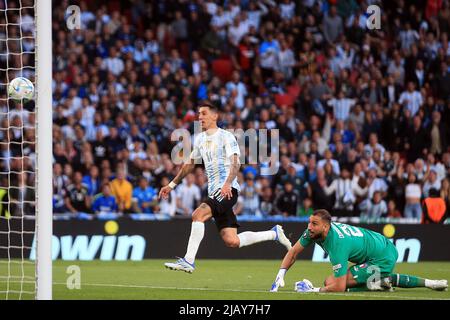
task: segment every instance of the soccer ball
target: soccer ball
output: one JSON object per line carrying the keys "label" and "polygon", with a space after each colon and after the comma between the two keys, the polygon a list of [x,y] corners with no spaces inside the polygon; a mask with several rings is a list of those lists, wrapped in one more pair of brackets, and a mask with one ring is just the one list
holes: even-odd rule
{"label": "soccer ball", "polygon": [[33,99],[34,93],[34,86],[32,82],[28,79],[24,77],[18,77],[14,79],[8,84],[8,97],[14,100],[18,101],[25,100],[29,100]]}

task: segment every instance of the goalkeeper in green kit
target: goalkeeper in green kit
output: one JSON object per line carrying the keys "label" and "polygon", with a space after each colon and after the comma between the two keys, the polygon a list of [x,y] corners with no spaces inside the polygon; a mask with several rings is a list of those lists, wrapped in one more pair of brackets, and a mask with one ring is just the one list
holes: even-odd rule
{"label": "goalkeeper in green kit", "polygon": [[[328,254],[332,264],[333,274],[326,279],[323,287],[315,288],[310,281],[305,279],[295,283],[295,290],[299,292],[333,292],[356,291],[392,291],[394,287],[410,288],[419,287],[425,287],[435,290],[446,290],[448,286],[447,280],[429,280],[414,276],[392,273],[398,257],[397,248],[384,236],[373,231],[345,224],[332,222],[331,216],[327,210],[317,210],[310,217],[308,227],[297,242],[288,252],[282,262],[281,267],[270,291],[275,292],[284,285],[284,276],[288,269],[293,265],[298,254],[311,244],[316,243]],[[348,262],[355,264],[348,268]]]}

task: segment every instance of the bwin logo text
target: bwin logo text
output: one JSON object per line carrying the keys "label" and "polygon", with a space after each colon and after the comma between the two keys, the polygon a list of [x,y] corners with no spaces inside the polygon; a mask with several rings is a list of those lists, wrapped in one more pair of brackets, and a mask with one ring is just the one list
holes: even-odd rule
{"label": "bwin logo text", "polygon": [[[52,259],[54,260],[59,258],[63,260],[83,260],[87,261],[94,260],[97,256],[100,260],[107,261],[114,260],[123,261],[128,260],[139,261],[143,259],[146,246],[146,240],[141,236],[137,235],[127,236],[112,236],[94,235],[90,237],[86,235],[79,235],[74,238],[70,235],[58,237],[52,235]],[[34,239],[30,256],[30,260],[36,260],[36,239]]]}

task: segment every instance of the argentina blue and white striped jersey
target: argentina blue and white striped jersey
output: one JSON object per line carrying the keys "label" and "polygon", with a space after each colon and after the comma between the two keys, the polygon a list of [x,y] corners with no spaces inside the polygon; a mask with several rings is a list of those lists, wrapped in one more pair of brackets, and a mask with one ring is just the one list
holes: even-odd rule
{"label": "argentina blue and white striped jersey", "polygon": [[[229,174],[231,165],[231,161],[230,157],[234,154],[240,155],[240,150],[236,138],[232,133],[220,128],[214,133],[209,135],[206,132],[202,132],[195,137],[193,150],[190,156],[191,159],[194,159],[195,163],[200,163],[199,160],[202,159],[205,166],[205,169],[208,181],[208,197],[213,198],[216,192],[219,192],[226,180]],[[237,181],[236,177],[230,186],[240,191],[240,187]]]}

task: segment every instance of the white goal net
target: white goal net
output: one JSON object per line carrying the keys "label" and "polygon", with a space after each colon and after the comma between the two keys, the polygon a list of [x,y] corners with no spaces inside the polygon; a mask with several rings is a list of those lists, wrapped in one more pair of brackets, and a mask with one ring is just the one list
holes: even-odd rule
{"label": "white goal net", "polygon": [[34,299],[36,295],[36,270],[34,260],[29,260],[36,228],[36,109],[34,100],[19,102],[9,99],[7,91],[7,84],[13,79],[21,76],[29,79],[34,85],[36,80],[35,67],[36,47],[35,0],[0,0],[0,299]]}

